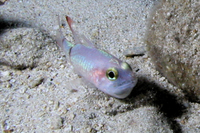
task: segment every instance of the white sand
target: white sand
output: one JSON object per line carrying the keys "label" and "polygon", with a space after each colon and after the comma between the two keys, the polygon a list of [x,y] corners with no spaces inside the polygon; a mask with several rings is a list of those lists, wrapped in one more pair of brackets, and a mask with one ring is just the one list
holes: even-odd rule
{"label": "white sand", "polygon": [[[39,133],[48,132],[133,132],[197,132],[200,130],[199,125],[199,113],[200,108],[199,104],[190,103],[186,100],[182,101],[183,95],[181,90],[168,83],[168,81],[158,73],[147,54],[141,57],[125,58],[123,54],[124,50],[136,47],[145,46],[143,41],[150,9],[155,0],[135,0],[131,1],[125,0],[111,1],[113,0],[94,1],[90,0],[84,1],[66,1],[62,0],[52,1],[45,0],[42,2],[39,0],[26,1],[20,0],[10,0],[0,7],[0,18],[5,21],[18,21],[23,23],[14,29],[8,30],[0,35],[0,57],[1,61],[0,70],[0,120],[1,124],[0,131],[13,130],[17,133],[22,132],[35,132]],[[138,85],[129,98],[125,100],[120,100],[110,97],[93,87],[91,87],[85,83],[74,73],[71,65],[67,63],[63,52],[58,49],[56,45],[55,40],[57,21],[57,15],[61,16],[61,22],[65,23],[63,16],[68,15],[73,18],[82,33],[94,42],[94,44],[119,58],[128,62],[137,73],[139,80]],[[67,40],[72,41],[71,33],[68,27],[65,27]],[[187,113],[182,106],[189,110]],[[32,27],[23,26],[28,24]],[[24,28],[17,28],[19,26]]]}

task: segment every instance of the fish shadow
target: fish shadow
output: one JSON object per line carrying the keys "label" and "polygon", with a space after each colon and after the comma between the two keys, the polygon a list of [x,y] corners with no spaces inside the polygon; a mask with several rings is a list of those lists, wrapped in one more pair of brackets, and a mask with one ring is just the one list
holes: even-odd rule
{"label": "fish shadow", "polygon": [[27,23],[22,21],[16,20],[12,19],[14,20],[6,20],[0,17],[0,35],[4,33],[7,29],[19,28],[24,27],[31,27],[31,25]]}
{"label": "fish shadow", "polygon": [[157,108],[159,112],[163,112],[162,113],[170,126],[171,129],[176,133],[181,133],[182,131],[180,124],[174,119],[180,117],[185,113],[186,113],[186,108],[180,98],[174,94],[170,93],[170,92],[154,83],[150,83],[147,79],[143,78],[140,78],[137,85],[134,88],[132,92],[129,96],[129,97],[120,101],[134,105],[128,110],[132,110],[135,108],[143,106],[153,106]]}

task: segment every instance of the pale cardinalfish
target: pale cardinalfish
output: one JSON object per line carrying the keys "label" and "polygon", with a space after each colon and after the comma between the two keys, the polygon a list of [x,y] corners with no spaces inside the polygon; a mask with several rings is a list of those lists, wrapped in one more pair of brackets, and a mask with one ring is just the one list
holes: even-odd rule
{"label": "pale cardinalfish", "polygon": [[70,17],[66,16],[66,19],[70,29],[72,32],[75,44],[75,45],[67,41],[67,39],[62,35],[60,27],[57,33],[57,42],[58,44],[66,54],[67,59],[68,59],[73,66],[75,70],[79,75],[83,77],[90,82],[97,88],[107,94],[116,98],[122,99],[127,97],[130,94],[137,82],[137,78],[135,74],[129,64],[120,60],[114,56],[102,50],[97,49],[84,35],[81,35],[76,31],[75,26],[73,21]]}

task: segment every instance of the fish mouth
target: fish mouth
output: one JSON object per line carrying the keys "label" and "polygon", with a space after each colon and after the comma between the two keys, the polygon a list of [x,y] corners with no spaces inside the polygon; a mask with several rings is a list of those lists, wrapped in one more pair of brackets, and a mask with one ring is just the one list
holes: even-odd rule
{"label": "fish mouth", "polygon": [[120,84],[118,84],[118,87],[116,91],[114,92],[115,96],[116,97],[121,99],[125,98],[130,94],[137,82],[137,80],[133,80],[135,81],[132,80],[130,81],[125,81]]}

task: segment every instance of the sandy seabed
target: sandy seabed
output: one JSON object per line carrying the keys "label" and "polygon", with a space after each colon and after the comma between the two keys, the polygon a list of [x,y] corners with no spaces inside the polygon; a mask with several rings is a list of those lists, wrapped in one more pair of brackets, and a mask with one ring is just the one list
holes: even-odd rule
{"label": "sandy seabed", "polygon": [[[155,2],[154,0],[119,0],[115,1],[109,0],[96,1],[88,0],[82,1],[76,0],[66,1],[62,0],[52,1],[46,0],[42,1],[38,0],[9,0],[0,6],[0,23],[1,25],[0,38],[0,112],[1,132],[21,132],[25,133],[30,132],[40,133],[47,132],[53,133],[74,132],[93,132],[91,133],[110,132],[151,133],[160,132],[164,133],[173,132],[193,133],[200,132],[200,105],[197,103],[192,103],[186,100],[181,90],[168,82],[166,78],[161,76],[151,61],[148,54],[131,58],[125,58],[123,52],[127,50],[145,46],[144,39],[149,14]],[[98,47],[129,63],[137,75],[139,80],[137,85],[129,97],[123,100],[116,99],[105,94],[84,82],[73,70],[73,66],[67,61],[65,55],[57,46],[55,41],[56,37],[56,29],[58,26],[58,15],[63,23],[65,36],[69,41],[73,42],[72,35],[65,21],[65,15],[70,16],[77,24],[82,34],[91,40]]]}

